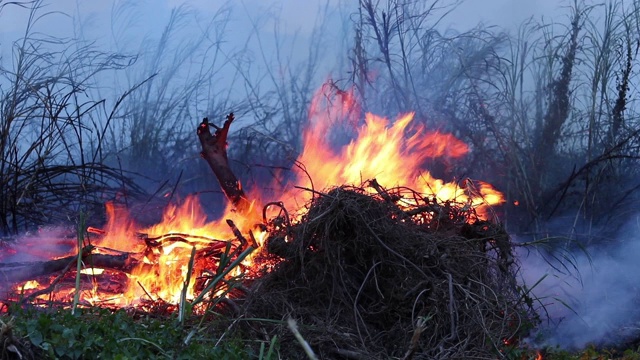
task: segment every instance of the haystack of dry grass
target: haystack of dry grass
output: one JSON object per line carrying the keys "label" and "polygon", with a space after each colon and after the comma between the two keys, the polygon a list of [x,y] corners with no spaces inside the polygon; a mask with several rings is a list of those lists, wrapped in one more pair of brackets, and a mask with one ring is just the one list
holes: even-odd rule
{"label": "haystack of dry grass", "polygon": [[[505,342],[516,339],[533,320],[533,313],[517,287],[509,237],[500,224],[476,219],[473,209],[461,204],[442,204],[406,189],[385,190],[378,187],[378,194],[372,195],[360,188],[338,187],[318,196],[311,202],[308,212],[297,225],[274,228],[269,240],[267,257],[279,258],[280,262],[272,271],[256,280],[245,306],[246,317],[283,320],[292,318],[297,321],[301,334],[320,357],[326,359],[495,358]],[[269,338],[277,334],[281,339],[281,353],[287,358],[305,358],[302,349],[286,326],[267,323],[248,322],[248,331],[256,331]],[[400,202],[412,198],[413,206],[399,206]],[[286,224],[285,220],[273,224]]]}

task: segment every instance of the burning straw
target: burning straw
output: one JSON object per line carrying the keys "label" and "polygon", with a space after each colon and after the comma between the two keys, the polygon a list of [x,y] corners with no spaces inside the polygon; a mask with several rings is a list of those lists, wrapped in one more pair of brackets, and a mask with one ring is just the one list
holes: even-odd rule
{"label": "burning straw", "polygon": [[[290,317],[298,322],[301,334],[321,358],[371,359],[376,358],[448,358],[495,357],[506,342],[517,340],[534,320],[532,309],[527,306],[526,297],[517,290],[512,254],[508,235],[499,224],[478,219],[472,208],[451,202],[441,203],[404,188],[385,190],[373,182],[378,194],[372,194],[365,189],[342,186],[318,195],[311,203],[308,211],[296,225],[288,226],[286,221],[277,218],[271,225],[281,224],[272,233],[267,243],[268,257],[280,260],[276,267],[254,283],[246,305],[246,317],[284,320]],[[300,347],[284,325],[261,324],[260,330],[270,337],[276,334],[282,338],[282,352],[285,359],[300,355]],[[411,204],[400,205],[403,200]]]}

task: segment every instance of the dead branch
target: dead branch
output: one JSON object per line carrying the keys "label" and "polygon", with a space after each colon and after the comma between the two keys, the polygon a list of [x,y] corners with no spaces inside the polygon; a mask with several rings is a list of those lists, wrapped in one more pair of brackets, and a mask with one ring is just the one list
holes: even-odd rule
{"label": "dead branch", "polygon": [[[233,113],[230,113],[221,128],[209,123],[208,118],[203,119],[197,130],[197,134],[202,146],[201,156],[206,160],[216,176],[224,193],[238,211],[244,213],[248,211],[250,207],[250,203],[246,197],[240,182],[233,173],[229,165],[226,149],[227,145],[227,138],[230,125],[234,119]],[[216,128],[215,134],[211,134],[210,125]]]}

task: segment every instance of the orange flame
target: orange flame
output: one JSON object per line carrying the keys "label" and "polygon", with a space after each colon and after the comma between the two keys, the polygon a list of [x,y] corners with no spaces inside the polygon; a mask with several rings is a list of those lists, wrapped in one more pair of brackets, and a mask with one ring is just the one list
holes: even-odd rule
{"label": "orange flame", "polygon": [[[159,236],[167,233],[171,239],[171,234],[187,237],[188,242],[182,241],[169,242],[147,252],[141,263],[131,272],[129,285],[122,299],[117,300],[121,304],[134,304],[145,298],[152,300],[160,299],[175,304],[179,302],[186,278],[192,249],[201,250],[224,239],[229,239],[229,226],[222,221],[231,218],[240,229],[249,229],[259,221],[257,213],[251,210],[246,214],[237,214],[230,206],[220,220],[208,222],[207,217],[197,197],[192,196],[187,198],[179,205],[171,204],[165,210],[161,222],[148,228],[138,228],[131,222],[128,212],[112,203],[107,203],[107,224],[104,238],[100,240],[99,245],[122,251],[141,253],[147,248],[145,241],[138,234],[148,234],[148,236]],[[196,275],[204,270],[196,267],[190,277],[186,295],[186,299],[192,299],[196,296],[194,287]]]}
{"label": "orange flame", "polygon": [[[354,117],[359,116],[359,108],[354,105],[354,96],[350,92],[348,97],[339,91],[334,98],[321,91],[315,96],[310,109],[310,125],[304,135],[304,148],[298,160],[304,166],[304,170],[297,169],[297,182],[305,187],[320,190],[333,186],[345,184],[357,185],[374,178],[384,187],[407,186],[429,196],[435,197],[441,202],[452,201],[473,206],[481,216],[485,215],[489,206],[504,203],[503,195],[489,184],[481,182],[474,184],[467,180],[463,186],[453,182],[446,183],[442,180],[435,178],[422,167],[429,159],[441,158],[452,159],[464,156],[469,150],[467,145],[450,134],[427,131],[423,125],[414,122],[415,113],[401,114],[393,124],[388,119],[369,113],[365,114],[363,124],[356,129],[356,138],[336,152],[329,143],[331,128],[340,125],[357,123]],[[309,193],[305,192],[300,200],[300,193],[295,194],[290,191],[283,197],[288,198],[287,204],[304,202],[309,199]]]}

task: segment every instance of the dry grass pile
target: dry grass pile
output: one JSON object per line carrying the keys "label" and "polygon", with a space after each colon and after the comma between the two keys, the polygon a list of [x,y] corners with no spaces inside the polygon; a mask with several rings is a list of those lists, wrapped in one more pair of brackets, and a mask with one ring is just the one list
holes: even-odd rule
{"label": "dry grass pile", "polygon": [[[495,358],[506,341],[514,341],[533,320],[532,313],[527,305],[528,298],[519,292],[516,282],[509,237],[499,224],[477,220],[472,208],[454,204],[440,204],[405,188],[386,190],[378,188],[380,194],[370,195],[360,188],[338,187],[316,197],[311,203],[308,212],[297,225],[286,226],[287,221],[276,221],[267,248],[270,256],[281,260],[272,271],[256,280],[246,303],[246,317],[284,320],[295,319],[302,335],[319,356],[326,359],[439,358]],[[288,358],[305,358],[302,348],[284,324],[247,322],[246,331],[256,331],[269,338],[277,334],[281,339],[281,354]],[[414,206],[398,206],[410,198]]]}

